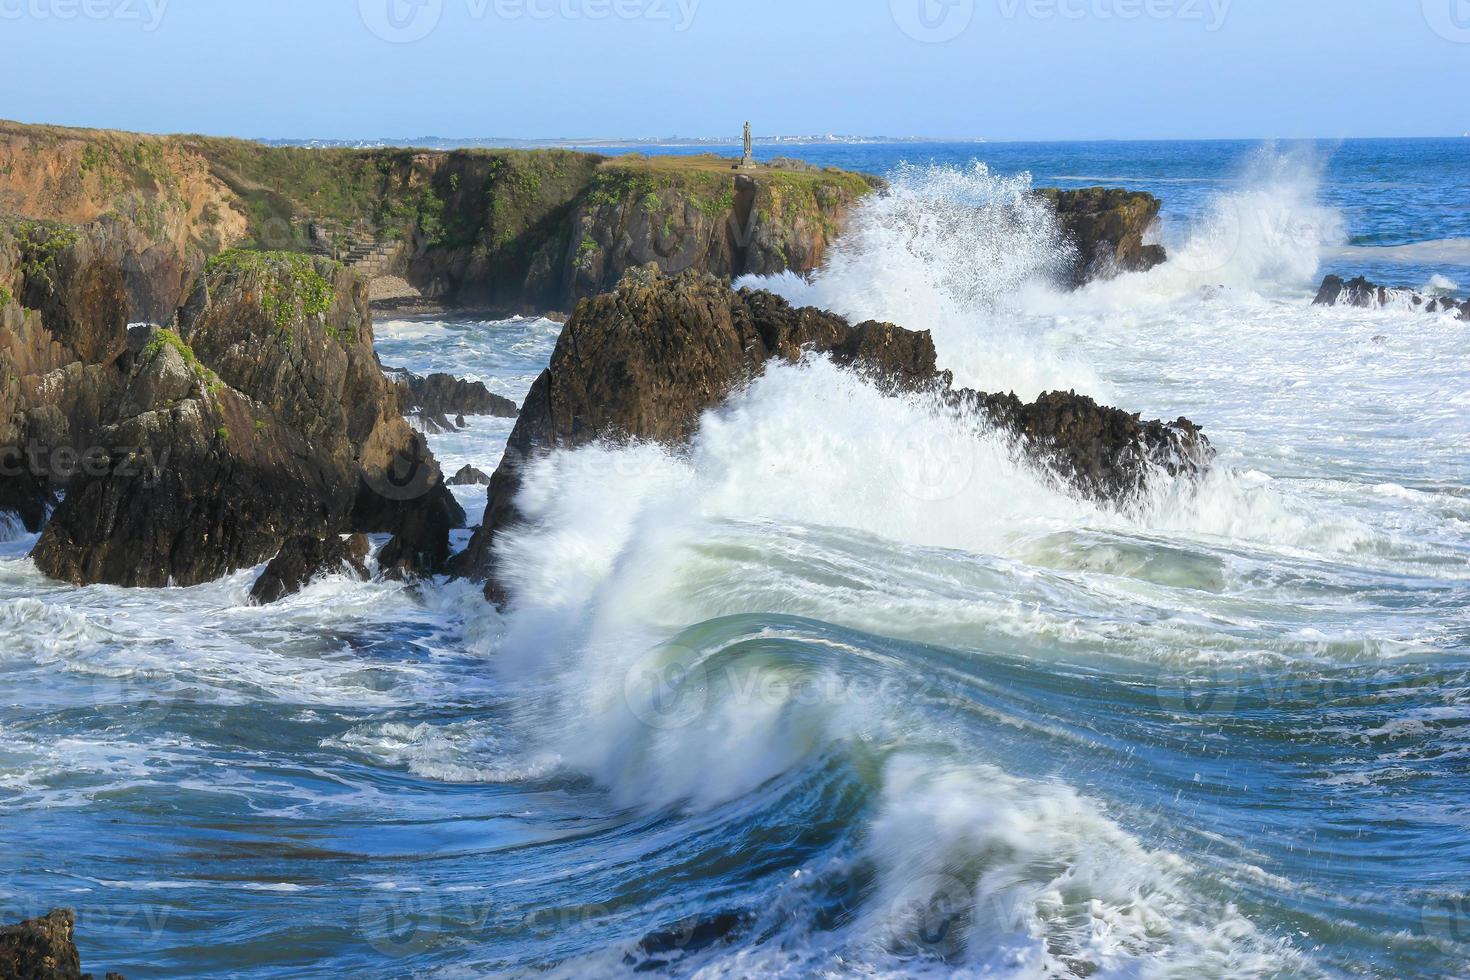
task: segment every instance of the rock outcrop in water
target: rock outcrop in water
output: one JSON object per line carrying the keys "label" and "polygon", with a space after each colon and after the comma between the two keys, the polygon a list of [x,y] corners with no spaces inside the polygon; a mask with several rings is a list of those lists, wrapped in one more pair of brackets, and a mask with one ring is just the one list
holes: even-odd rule
{"label": "rock outcrop in water", "polygon": [[716,278],[690,274],[668,279],[651,270],[636,270],[615,291],[583,302],[564,328],[548,369],[534,384],[491,484],[486,521],[455,566],[459,573],[488,579],[487,596],[501,604],[510,598],[495,571],[496,536],[520,520],[515,501],[526,462],[547,450],[575,448],[603,438],[630,438],[678,445],[692,437],[703,412],[716,406],[773,358],[794,361],[813,351],[866,374],[888,392],[928,392],[954,409],[1014,434],[1029,459],[1089,497],[1118,502],[1141,488],[1153,466],[1178,474],[1194,472],[1206,466],[1211,450],[1198,428],[1184,419],[1172,424],[1149,422],[1074,394],[1052,393],[1027,406],[1014,397],[952,389],[949,373],[938,370],[932,335],[874,321],[854,326],[835,314],[815,309],[799,309],[767,291],[735,291]]}
{"label": "rock outcrop in water", "polygon": [[316,577],[342,573],[365,581],[369,576],[367,562],[371,545],[365,535],[357,534],[345,540],[332,534],[324,538],[301,536],[291,539],[270,563],[252,588],[251,599],[259,605],[270,604],[301,591]]}
{"label": "rock outcrop in water", "polygon": [[228,253],[213,261],[177,320],[177,329],[139,328],[127,333],[124,350],[106,368],[115,377],[115,394],[100,406],[95,433],[104,465],[76,476],[32,554],[43,572],[67,582],[151,587],[200,584],[271,559],[289,540],[305,537],[325,542],[345,532],[381,532],[409,539],[399,545],[442,561],[447,557],[449,528],[464,521],[422,439],[401,417],[399,395],[377,366],[365,293],[358,278],[331,261],[279,253]]}
{"label": "rock outcrop in water", "polygon": [[515,418],[519,408],[509,399],[491,392],[484,383],[466,381],[441,372],[422,377],[400,368],[384,368],[390,378],[402,386],[405,414],[414,413],[434,422],[437,427],[446,430],[460,427],[449,422],[450,417],[479,416]]}
{"label": "rock outcrop in water", "polygon": [[1314,305],[1336,306],[1341,305],[1362,308],[1380,308],[1392,306],[1403,306],[1431,313],[1453,313],[1461,319],[1470,320],[1470,300],[1460,301],[1450,297],[1426,297],[1409,288],[1390,288],[1373,283],[1362,277],[1347,281],[1338,276],[1332,275],[1326,277],[1314,301]]}
{"label": "rock outcrop in water", "polygon": [[1069,272],[1070,286],[1078,287],[1093,279],[1112,277],[1120,273],[1146,271],[1166,261],[1165,249],[1159,244],[1144,244],[1162,208],[1162,202],[1151,194],[1099,187],[1076,190],[1043,189],[1037,192],[1053,204],[1063,234],[1076,248],[1075,260]]}
{"label": "rock outcrop in water", "polygon": [[[90,980],[92,975],[82,973],[80,958],[74,939],[75,917],[70,910],[58,910],[38,919],[27,921],[14,926],[0,927],[0,978],[7,980]],[[107,973],[106,980],[125,980],[120,974]]]}

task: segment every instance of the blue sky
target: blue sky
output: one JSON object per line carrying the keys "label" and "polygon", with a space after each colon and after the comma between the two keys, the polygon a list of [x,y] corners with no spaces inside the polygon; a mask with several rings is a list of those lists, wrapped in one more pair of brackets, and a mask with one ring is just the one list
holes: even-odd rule
{"label": "blue sky", "polygon": [[258,137],[627,137],[723,135],[751,117],[759,134],[827,133],[1008,139],[1345,137],[1461,134],[1470,130],[1470,0],[238,0],[0,0],[0,33],[6,60],[0,117],[162,132],[186,131]]}

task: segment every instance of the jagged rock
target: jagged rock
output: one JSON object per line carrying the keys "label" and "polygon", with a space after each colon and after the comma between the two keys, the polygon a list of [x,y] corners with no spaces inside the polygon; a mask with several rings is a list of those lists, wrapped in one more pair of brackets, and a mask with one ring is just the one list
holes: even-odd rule
{"label": "jagged rock", "polygon": [[1015,435],[1023,452],[1084,496],[1103,502],[1123,500],[1142,489],[1152,468],[1157,466],[1174,476],[1196,471],[1211,452],[1201,429],[1183,417],[1172,423],[1141,421],[1138,415],[1097,404],[1092,398],[1071,392],[1048,392],[1029,405],[1013,394],[987,394],[964,389],[946,394],[951,405],[986,418],[994,425]]}
{"label": "jagged rock", "polygon": [[1041,189],[1037,192],[1053,204],[1062,232],[1077,247],[1076,257],[1069,274],[1070,285],[1077,287],[1093,279],[1109,278],[1123,272],[1146,271],[1164,262],[1167,254],[1161,245],[1145,244],[1145,238],[1158,216],[1162,202],[1151,194],[1099,187],[1076,190]]}
{"label": "jagged rock", "polygon": [[441,486],[435,494],[425,499],[420,505],[404,511],[393,530],[393,537],[380,552],[379,565],[385,577],[401,579],[428,578],[448,570],[451,557],[449,530],[465,526],[465,513],[446,488]]}
{"label": "jagged rock", "polygon": [[931,334],[872,321],[854,326],[835,314],[815,309],[797,309],[770,292],[736,291],[713,277],[690,274],[668,279],[651,270],[634,270],[614,292],[581,303],[563,331],[548,368],[534,384],[491,483],[485,522],[453,567],[461,575],[488,578],[487,596],[502,603],[509,598],[494,573],[495,536],[520,519],[514,503],[523,465],[541,451],[579,447],[606,436],[680,444],[692,435],[703,412],[720,404],[735,387],[758,372],[772,358],[794,360],[811,350],[867,374],[883,390],[930,392],[950,405],[1016,434],[1033,462],[1055,473],[1082,494],[1115,501],[1142,486],[1152,465],[1177,473],[1195,472],[1209,461],[1209,443],[1192,423],[1141,423],[1137,417],[1074,395],[1050,394],[1028,407],[1014,397],[950,390],[951,375],[938,370]]}
{"label": "jagged rock", "polygon": [[[343,461],[321,456],[300,433],[276,421],[233,388],[211,386],[197,397],[121,419],[103,431],[104,443],[129,449],[112,457],[104,474],[85,478],[70,491],[42,535],[32,555],[41,570],[52,577],[77,584],[105,583],[131,587],[192,586],[265,561],[278,552],[288,535],[330,533],[341,516],[349,473]],[[169,357],[161,353],[140,364],[126,395],[149,385]]]}
{"label": "jagged rock", "polygon": [[[513,401],[490,391],[484,383],[465,381],[443,373],[420,377],[406,370],[384,368],[385,372],[408,389],[407,404],[411,410],[433,419],[445,419],[449,416],[490,416],[504,418],[515,418],[519,410]],[[450,428],[445,421],[444,428]]]}
{"label": "jagged rock", "polygon": [[[4,980],[90,980],[91,974],[82,974],[79,954],[74,940],[75,916],[70,910],[56,910],[43,917],[11,926],[0,927],[0,977]],[[125,980],[120,974],[107,973],[107,980]]]}
{"label": "jagged rock", "polygon": [[371,548],[366,535],[356,534],[344,541],[340,535],[330,535],[325,538],[298,536],[288,541],[276,558],[272,560],[253,587],[251,593],[252,602],[262,605],[270,604],[302,590],[314,579],[322,575],[347,574],[364,581],[369,578],[367,559]]}
{"label": "jagged rock", "polygon": [[[448,521],[457,509],[423,440],[400,415],[398,395],[377,367],[366,300],[360,280],[333,262],[277,253],[231,253],[212,263],[179,317],[179,332],[155,329],[135,335],[119,362],[132,368],[99,439],[114,449],[104,472],[84,475],[57,510],[33,554],[41,570],[64,581],[150,587],[200,584],[275,557],[290,538],[320,539],[350,531],[442,535],[443,542],[410,539],[416,553],[435,554],[448,550]],[[398,479],[399,460],[412,459],[410,478]],[[434,518],[413,519],[419,507]]]}
{"label": "jagged rock", "polygon": [[1470,300],[1462,302],[1449,297],[1426,297],[1408,288],[1389,288],[1371,282],[1361,276],[1347,282],[1335,274],[1325,278],[1314,301],[1314,305],[1343,305],[1361,308],[1374,308],[1402,304],[1431,313],[1453,312],[1461,319],[1470,320]]}
{"label": "jagged rock", "polygon": [[450,486],[488,486],[490,482],[490,477],[471,465],[466,465],[452,478],[448,482]]}

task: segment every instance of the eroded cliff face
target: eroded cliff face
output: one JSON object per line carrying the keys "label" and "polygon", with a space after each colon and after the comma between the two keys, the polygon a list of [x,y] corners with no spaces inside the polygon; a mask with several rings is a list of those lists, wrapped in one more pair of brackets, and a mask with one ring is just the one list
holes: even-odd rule
{"label": "eroded cliff face", "polygon": [[[653,263],[667,274],[694,271],[730,278],[746,273],[811,272],[821,264],[855,204],[883,185],[875,178],[788,161],[739,170],[719,156],[611,158],[562,150],[429,152],[387,148],[359,150],[274,147],[246,141],[193,136],[164,137],[0,123],[0,214],[96,231],[122,270],[130,320],[165,321],[186,296],[205,260],[228,247],[315,253],[343,261],[367,278],[400,284],[405,301],[521,314],[573,309],[579,300],[611,289],[628,270]],[[1147,268],[1163,259],[1162,249],[1143,243],[1160,207],[1156,198],[1119,189],[1039,191],[1053,202],[1061,227],[1079,248],[1071,286],[1100,275]]]}
{"label": "eroded cliff face", "polygon": [[324,542],[347,532],[391,533],[403,573],[423,573],[448,559],[448,530],[464,520],[422,438],[402,419],[399,390],[377,368],[364,284],[336,262],[294,253],[231,251],[212,260],[172,329],[140,326],[125,330],[123,348],[113,360],[96,366],[112,379],[105,398],[89,410],[97,464],[72,475],[65,499],[46,526],[32,556],[44,573],[72,583],[151,587],[200,584],[271,559],[290,541],[305,537]]}

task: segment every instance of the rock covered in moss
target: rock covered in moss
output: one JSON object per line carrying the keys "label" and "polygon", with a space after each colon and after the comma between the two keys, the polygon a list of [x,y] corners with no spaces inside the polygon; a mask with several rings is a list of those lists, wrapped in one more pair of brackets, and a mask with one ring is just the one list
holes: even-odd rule
{"label": "rock covered in moss", "polygon": [[[447,552],[449,527],[458,511],[426,446],[400,415],[398,395],[377,367],[364,290],[353,274],[334,263],[298,255],[229,252],[211,263],[179,317],[178,332],[154,328],[133,338],[122,393],[110,409],[99,441],[118,450],[106,471],[85,476],[71,489],[33,553],[45,573],[80,585],[100,582],[128,586],[196,585],[275,558],[289,540],[358,532],[443,535],[443,542],[413,540],[414,548],[430,556]],[[394,475],[402,457],[413,459],[412,479],[400,483]],[[436,516],[431,522],[417,519],[420,508]],[[296,576],[278,575],[280,583],[299,584]]]}

